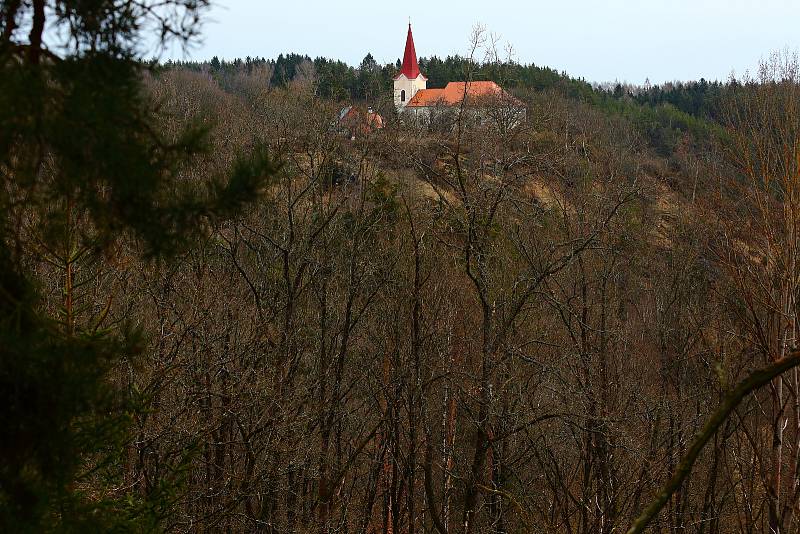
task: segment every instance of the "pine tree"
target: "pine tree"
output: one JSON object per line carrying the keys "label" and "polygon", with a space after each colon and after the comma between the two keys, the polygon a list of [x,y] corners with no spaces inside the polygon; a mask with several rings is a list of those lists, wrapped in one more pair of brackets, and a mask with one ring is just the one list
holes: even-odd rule
{"label": "pine tree", "polygon": [[[206,149],[205,129],[189,129],[176,139],[165,139],[156,126],[156,113],[142,89],[144,65],[136,53],[148,36],[141,29],[156,27],[156,38],[185,42],[195,37],[207,0],[142,1],[0,0],[0,279],[0,446],[0,532],[155,530],[172,496],[167,481],[150,495],[128,495],[104,491],[117,483],[120,450],[135,399],[113,388],[106,375],[121,358],[134,358],[143,345],[141,333],[125,328],[105,329],[100,322],[80,321],[75,303],[75,269],[84,258],[108,251],[119,241],[136,244],[145,256],[164,259],[177,254],[218,220],[234,215],[260,193],[276,166],[261,149],[238,160],[230,177],[208,185],[176,180],[181,168]],[[60,310],[48,312],[39,289],[29,250],[33,242],[49,249],[64,293]],[[106,479],[108,487],[85,488],[89,478]],[[66,37],[65,46],[48,46],[47,40]]]}

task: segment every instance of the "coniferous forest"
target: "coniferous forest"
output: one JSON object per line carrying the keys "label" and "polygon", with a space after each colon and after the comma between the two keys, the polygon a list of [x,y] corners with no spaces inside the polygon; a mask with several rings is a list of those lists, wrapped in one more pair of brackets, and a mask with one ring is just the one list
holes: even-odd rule
{"label": "coniferous forest", "polygon": [[[509,122],[500,102],[479,122],[461,108],[430,122],[407,120],[391,102],[396,64],[379,65],[370,54],[358,65],[301,55],[189,62],[154,62],[142,54],[143,42],[190,43],[197,38],[207,1],[0,0],[0,532],[537,533],[786,533],[800,530],[800,309],[800,73],[795,55],[773,53],[750,77],[656,85],[593,84],[547,67],[501,59],[479,26],[470,37],[471,57],[420,58],[430,88],[452,81],[494,80],[525,104],[525,120]],[[350,106],[380,113],[384,126],[342,123],[341,109]],[[57,34],[63,46],[46,45]]]}

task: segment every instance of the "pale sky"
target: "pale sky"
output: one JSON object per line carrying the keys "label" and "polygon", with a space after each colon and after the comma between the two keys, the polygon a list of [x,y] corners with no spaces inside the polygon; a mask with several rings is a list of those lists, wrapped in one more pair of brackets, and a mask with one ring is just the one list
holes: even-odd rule
{"label": "pale sky", "polygon": [[[205,23],[202,42],[191,50],[188,58],[196,60],[253,56],[272,58],[280,53],[291,52],[341,59],[356,67],[369,51],[379,63],[393,62],[402,56],[409,16],[411,20],[418,56],[466,53],[472,27],[479,23],[501,38],[501,46],[512,45],[515,61],[552,67],[576,77],[598,82],[619,80],[640,84],[648,77],[652,83],[676,80],[727,79],[732,70],[739,74],[754,67],[762,57],[777,49],[797,50],[800,45],[800,0],[458,0],[406,0],[402,2],[381,0],[294,0],[217,0]],[[179,49],[161,57],[186,58]]]}

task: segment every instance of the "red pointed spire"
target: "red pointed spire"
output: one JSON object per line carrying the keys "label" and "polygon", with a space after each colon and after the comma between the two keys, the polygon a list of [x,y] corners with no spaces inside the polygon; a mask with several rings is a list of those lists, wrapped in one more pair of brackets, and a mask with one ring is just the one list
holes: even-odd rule
{"label": "red pointed spire", "polygon": [[409,79],[415,79],[419,76],[420,72],[415,49],[411,27],[411,24],[409,23],[408,31],[402,66],[399,74],[404,74]]}

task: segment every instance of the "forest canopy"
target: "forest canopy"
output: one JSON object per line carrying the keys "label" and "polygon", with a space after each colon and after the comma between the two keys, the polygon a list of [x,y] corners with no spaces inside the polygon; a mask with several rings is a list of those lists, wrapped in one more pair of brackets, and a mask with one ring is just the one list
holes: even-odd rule
{"label": "forest canopy", "polygon": [[[773,54],[751,78],[646,86],[594,85],[549,68],[498,60],[476,28],[473,57],[420,58],[431,88],[460,80],[496,80],[515,97],[448,109],[433,120],[414,121],[393,106],[390,83],[399,66],[378,64],[369,53],[359,65],[300,55],[201,62],[149,62],[136,44],[153,35],[187,44],[197,37],[206,1],[3,1],[0,5],[0,419],[0,530],[11,532],[567,532],[587,534],[621,532],[794,532],[800,523],[800,384],[798,338],[800,183],[800,78],[795,55]],[[343,109],[368,118],[370,108],[384,120],[347,124]],[[63,47],[49,46],[45,27],[67,35]],[[508,102],[525,110],[508,122]]]}

